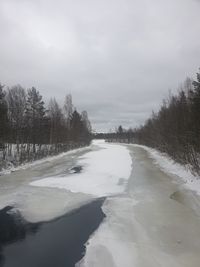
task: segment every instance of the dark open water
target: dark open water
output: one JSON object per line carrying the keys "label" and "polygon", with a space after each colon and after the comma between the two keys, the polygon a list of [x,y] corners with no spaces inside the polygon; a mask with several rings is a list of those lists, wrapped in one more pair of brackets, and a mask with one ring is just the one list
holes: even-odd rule
{"label": "dark open water", "polygon": [[89,237],[98,227],[104,218],[105,216],[102,211],[101,207],[105,199],[101,198],[59,218],[49,222],[39,223],[29,223],[24,220],[19,212],[12,213],[12,207],[6,207],[0,211],[0,267],[74,267],[77,262],[82,258],[85,252],[85,244],[89,238]]}

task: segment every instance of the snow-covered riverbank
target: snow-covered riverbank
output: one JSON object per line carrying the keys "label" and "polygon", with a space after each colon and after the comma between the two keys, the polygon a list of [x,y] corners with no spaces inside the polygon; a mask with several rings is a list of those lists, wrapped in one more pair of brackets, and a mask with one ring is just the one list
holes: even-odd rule
{"label": "snow-covered riverbank", "polygon": [[[6,149],[5,150],[5,151],[0,150],[0,175],[8,174],[17,170],[24,169],[26,169],[32,166],[47,162],[48,161],[53,161],[69,154],[70,153],[75,153],[85,148],[86,146],[79,144],[72,144],[64,147],[64,144],[59,147],[61,148],[58,148],[54,145],[50,145],[46,144],[42,145],[35,145],[35,153],[33,153],[33,145],[29,144],[22,144],[18,146],[17,144],[8,144]],[[28,145],[30,147],[27,149]],[[20,157],[24,159],[20,159],[20,158]],[[67,152],[62,152],[65,151]]]}
{"label": "snow-covered riverbank", "polygon": [[154,149],[141,145],[133,145],[133,146],[142,148],[143,149],[147,151],[149,156],[153,159],[155,164],[159,166],[165,173],[170,174],[176,177],[180,178],[180,182],[182,182],[184,187],[187,189],[193,190],[194,191],[200,195],[200,177],[197,175],[193,174],[190,170],[189,166],[184,166],[178,163],[173,160],[166,154],[160,152]]}

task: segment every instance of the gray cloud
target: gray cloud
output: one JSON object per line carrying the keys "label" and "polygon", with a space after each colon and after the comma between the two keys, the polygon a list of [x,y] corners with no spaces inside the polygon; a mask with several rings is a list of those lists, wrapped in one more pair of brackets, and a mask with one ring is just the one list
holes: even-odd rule
{"label": "gray cloud", "polygon": [[155,0],[151,1],[145,0],[77,0],[73,1],[61,0],[0,0],[0,31],[1,35],[0,50],[0,82],[10,85],[19,83],[27,87],[36,86],[47,100],[50,96],[54,96],[62,103],[64,94],[72,93],[74,100],[74,104],[82,109],[87,109],[95,129],[100,130],[108,130],[120,124],[134,127],[144,122],[153,109],[157,109],[163,97],[167,95],[169,89],[174,89],[188,76],[194,75],[199,67],[200,44],[199,33],[200,28],[199,1],[193,0]]}

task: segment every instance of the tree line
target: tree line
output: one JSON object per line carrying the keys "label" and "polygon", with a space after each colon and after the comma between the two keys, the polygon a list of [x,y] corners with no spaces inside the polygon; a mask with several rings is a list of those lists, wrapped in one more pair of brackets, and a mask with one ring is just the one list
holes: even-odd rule
{"label": "tree line", "polygon": [[159,111],[156,113],[153,112],[151,117],[146,122],[146,123],[135,131],[135,137],[137,142],[157,149],[168,154],[176,161],[185,165],[192,166],[193,171],[200,173],[200,163],[199,159],[200,147],[200,73],[197,73],[197,81],[187,78],[183,85],[178,89],[178,93],[175,95],[169,95],[169,97],[163,101]]}
{"label": "tree line", "polygon": [[129,143],[133,143],[134,141],[134,130],[131,128],[127,129],[123,128],[120,124],[120,126],[116,127],[114,131],[111,130],[109,133],[93,133],[93,138],[96,139],[104,139],[108,142],[112,142]]}
{"label": "tree line", "polygon": [[18,85],[6,88],[0,84],[0,146],[1,156],[3,160],[13,155],[13,153],[19,162],[42,157],[48,154],[55,154],[62,151],[66,151],[72,148],[89,144],[91,139],[91,125],[86,111],[84,111],[80,114],[73,105],[71,95],[66,95],[63,108],[59,105],[55,98],[51,98],[47,106],[45,105],[42,96],[38,90],[34,87],[26,90],[22,86]]}
{"label": "tree line", "polygon": [[182,85],[181,85],[176,94],[170,94],[163,102],[158,112],[153,112],[150,118],[141,126],[131,131],[132,129],[126,130],[119,126],[115,132],[103,136],[109,141],[121,141],[129,143],[136,143],[148,146],[157,149],[162,152],[167,153],[174,160],[186,166],[195,172],[200,174],[200,73],[197,73],[197,79],[193,80],[188,77]]}

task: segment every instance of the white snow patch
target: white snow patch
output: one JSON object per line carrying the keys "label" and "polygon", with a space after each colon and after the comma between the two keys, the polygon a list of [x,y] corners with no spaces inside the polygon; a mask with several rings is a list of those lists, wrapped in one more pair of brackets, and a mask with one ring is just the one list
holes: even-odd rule
{"label": "white snow patch", "polygon": [[63,177],[50,177],[32,182],[31,185],[35,186],[50,187],[65,189],[75,193],[80,192],[100,197],[105,196],[116,194],[124,192],[125,187],[128,179],[131,173],[132,166],[132,162],[131,157],[128,150],[125,146],[105,143],[104,141],[94,141],[93,144],[97,146],[98,150],[89,152],[84,155],[84,157],[80,158],[77,164],[84,167],[82,173],[73,174]]}
{"label": "white snow patch", "polygon": [[167,154],[163,153],[160,152],[155,149],[150,148],[146,146],[133,144],[135,145],[132,146],[139,147],[140,147],[146,150],[151,158],[153,159],[155,164],[157,164],[165,173],[173,175],[179,177],[184,184],[185,188],[195,191],[196,193],[200,195],[200,180],[199,176],[192,174],[191,171],[184,166],[176,162],[170,158]]}
{"label": "white snow patch", "polygon": [[135,235],[133,221],[134,219],[133,208],[137,203],[136,201],[130,198],[108,198],[105,202],[103,206],[103,210],[106,215],[106,219],[104,221],[90,239],[88,243],[87,242],[86,254],[84,257],[76,266],[83,267],[123,267],[121,266],[131,267],[135,266],[137,259],[137,249],[134,240]]}
{"label": "white snow patch", "polygon": [[[133,182],[129,184],[134,193],[121,196],[116,196],[107,198],[102,208],[106,216],[103,222],[94,234],[90,238],[86,245],[86,253],[84,257],[75,267],[121,267],[146,266],[150,267],[161,266],[183,266],[186,261],[185,266],[198,266],[199,259],[198,248],[197,254],[193,254],[188,250],[195,239],[195,233],[199,226],[199,222],[195,223],[191,229],[187,227],[193,219],[190,218],[191,214],[190,210],[179,204],[171,200],[168,194],[165,198],[165,180],[162,180],[162,175],[157,168],[150,163],[157,173],[161,175],[159,182],[163,182],[163,186],[157,188],[161,194],[155,194],[155,198],[150,198],[154,191],[154,186],[150,186],[146,179],[152,172],[148,173],[149,165],[148,157],[145,156],[144,166],[145,170],[142,174],[136,165],[141,163],[135,160],[136,171],[132,177]],[[157,151],[147,147],[139,146],[147,150],[149,155],[162,170],[169,174],[189,180],[193,178],[192,174],[179,164],[175,164],[172,160]],[[178,186],[166,180],[166,186],[170,185],[170,191],[174,192]],[[197,249],[199,244],[197,240]],[[148,164],[146,169],[145,164]],[[181,222],[184,222],[182,227]]]}

